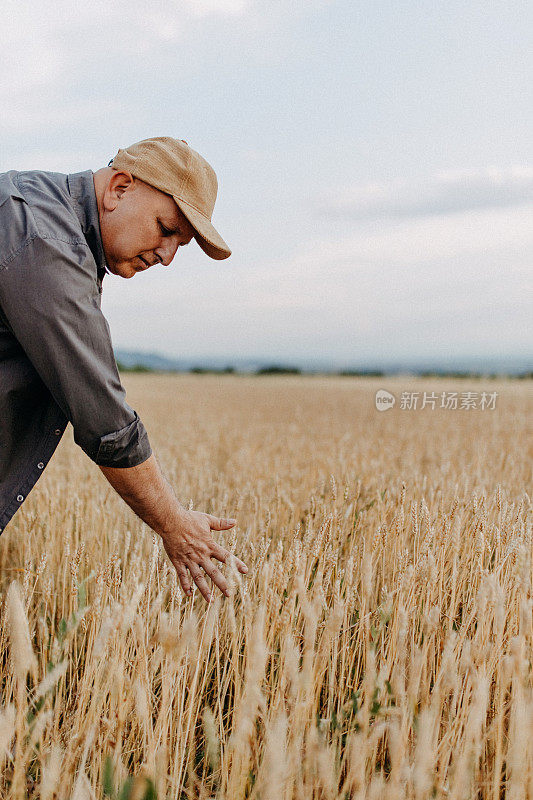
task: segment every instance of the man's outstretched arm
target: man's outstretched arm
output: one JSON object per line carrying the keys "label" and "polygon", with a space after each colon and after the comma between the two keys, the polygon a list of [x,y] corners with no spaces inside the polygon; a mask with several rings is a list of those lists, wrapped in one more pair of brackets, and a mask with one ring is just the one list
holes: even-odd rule
{"label": "man's outstretched arm", "polygon": [[[231,554],[214,540],[211,534],[211,530],[226,530],[235,526],[236,520],[220,518],[205,513],[187,510],[177,499],[172,488],[163,475],[153,453],[149,458],[137,466],[117,468],[100,465],[101,471],[112,486],[137,515],[162,537],[165,549],[177,572],[183,591],[190,596],[192,592],[191,576],[206,600],[212,599],[212,593],[205,576],[204,571],[227,597],[229,593],[227,581],[211,558],[225,563]],[[249,570],[245,563],[235,558],[237,567],[242,574]]]}

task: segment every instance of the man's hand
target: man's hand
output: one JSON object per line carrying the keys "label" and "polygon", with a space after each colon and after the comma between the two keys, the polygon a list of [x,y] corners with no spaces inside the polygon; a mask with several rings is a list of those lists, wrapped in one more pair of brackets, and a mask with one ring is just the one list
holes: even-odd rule
{"label": "man's hand", "polygon": [[[212,530],[226,530],[235,526],[235,519],[221,519],[206,513],[187,510],[177,499],[170,485],[164,477],[153,454],[144,462],[129,468],[100,467],[107,480],[137,515],[162,537],[165,549],[177,572],[183,591],[189,596],[193,590],[190,575],[207,601],[213,597],[204,573],[206,573],[225,595],[229,594],[227,581],[211,558],[226,563],[231,555],[229,551],[216,543],[211,534]],[[243,575],[249,570],[245,563],[235,558],[237,567]]]}
{"label": "man's hand", "polygon": [[[191,576],[208,603],[213,597],[211,590],[204,573],[208,575],[216,586],[228,597],[230,593],[225,577],[211,559],[212,557],[225,564],[232,554],[214,541],[211,534],[212,530],[226,530],[235,526],[236,520],[219,518],[209,514],[195,511],[185,511],[182,517],[177,523],[175,529],[162,535],[164,547],[177,572],[183,590],[186,595],[192,594]],[[235,558],[236,565],[241,573],[246,573],[249,569],[243,562]]]}

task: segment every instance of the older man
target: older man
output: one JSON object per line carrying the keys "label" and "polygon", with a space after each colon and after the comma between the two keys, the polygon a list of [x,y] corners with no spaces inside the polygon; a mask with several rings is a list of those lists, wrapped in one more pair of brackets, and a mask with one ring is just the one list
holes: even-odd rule
{"label": "older man", "polygon": [[[231,554],[214,540],[210,531],[231,529],[236,521],[185,509],[162,474],[139,416],[126,402],[112,349],[107,322],[101,311],[102,282],[107,271],[128,279],[158,263],[170,265],[178,248],[187,245],[193,238],[212,259],[226,259],[231,252],[210,221],[217,193],[217,178],[211,166],[183,140],[156,136],[120,150],[107,167],[70,174],[40,171],[10,171],[0,174],[0,533],[26,498],[52,456],[69,420],[73,426],[75,441],[100,468],[107,480],[139,517],[159,534],[186,594],[192,594],[192,578],[207,601],[213,596],[205,575],[227,596],[228,584],[212,558],[225,563]],[[247,566],[236,558],[237,569],[247,573]]]}

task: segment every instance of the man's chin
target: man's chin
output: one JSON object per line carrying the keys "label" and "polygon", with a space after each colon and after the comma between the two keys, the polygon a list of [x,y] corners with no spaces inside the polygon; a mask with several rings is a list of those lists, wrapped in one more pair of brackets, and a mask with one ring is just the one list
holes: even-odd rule
{"label": "man's chin", "polygon": [[128,263],[122,263],[111,266],[109,264],[108,266],[111,272],[116,275],[127,279],[132,278],[138,271]]}

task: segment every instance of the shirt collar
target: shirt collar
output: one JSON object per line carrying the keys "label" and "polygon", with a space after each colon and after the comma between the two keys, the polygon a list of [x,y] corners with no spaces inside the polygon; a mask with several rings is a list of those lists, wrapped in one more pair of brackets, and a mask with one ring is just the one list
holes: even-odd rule
{"label": "shirt collar", "polygon": [[85,237],[96,263],[100,281],[109,270],[106,263],[100,228],[98,209],[92,171],[88,170],[66,175],[70,196],[75,200],[74,207]]}

